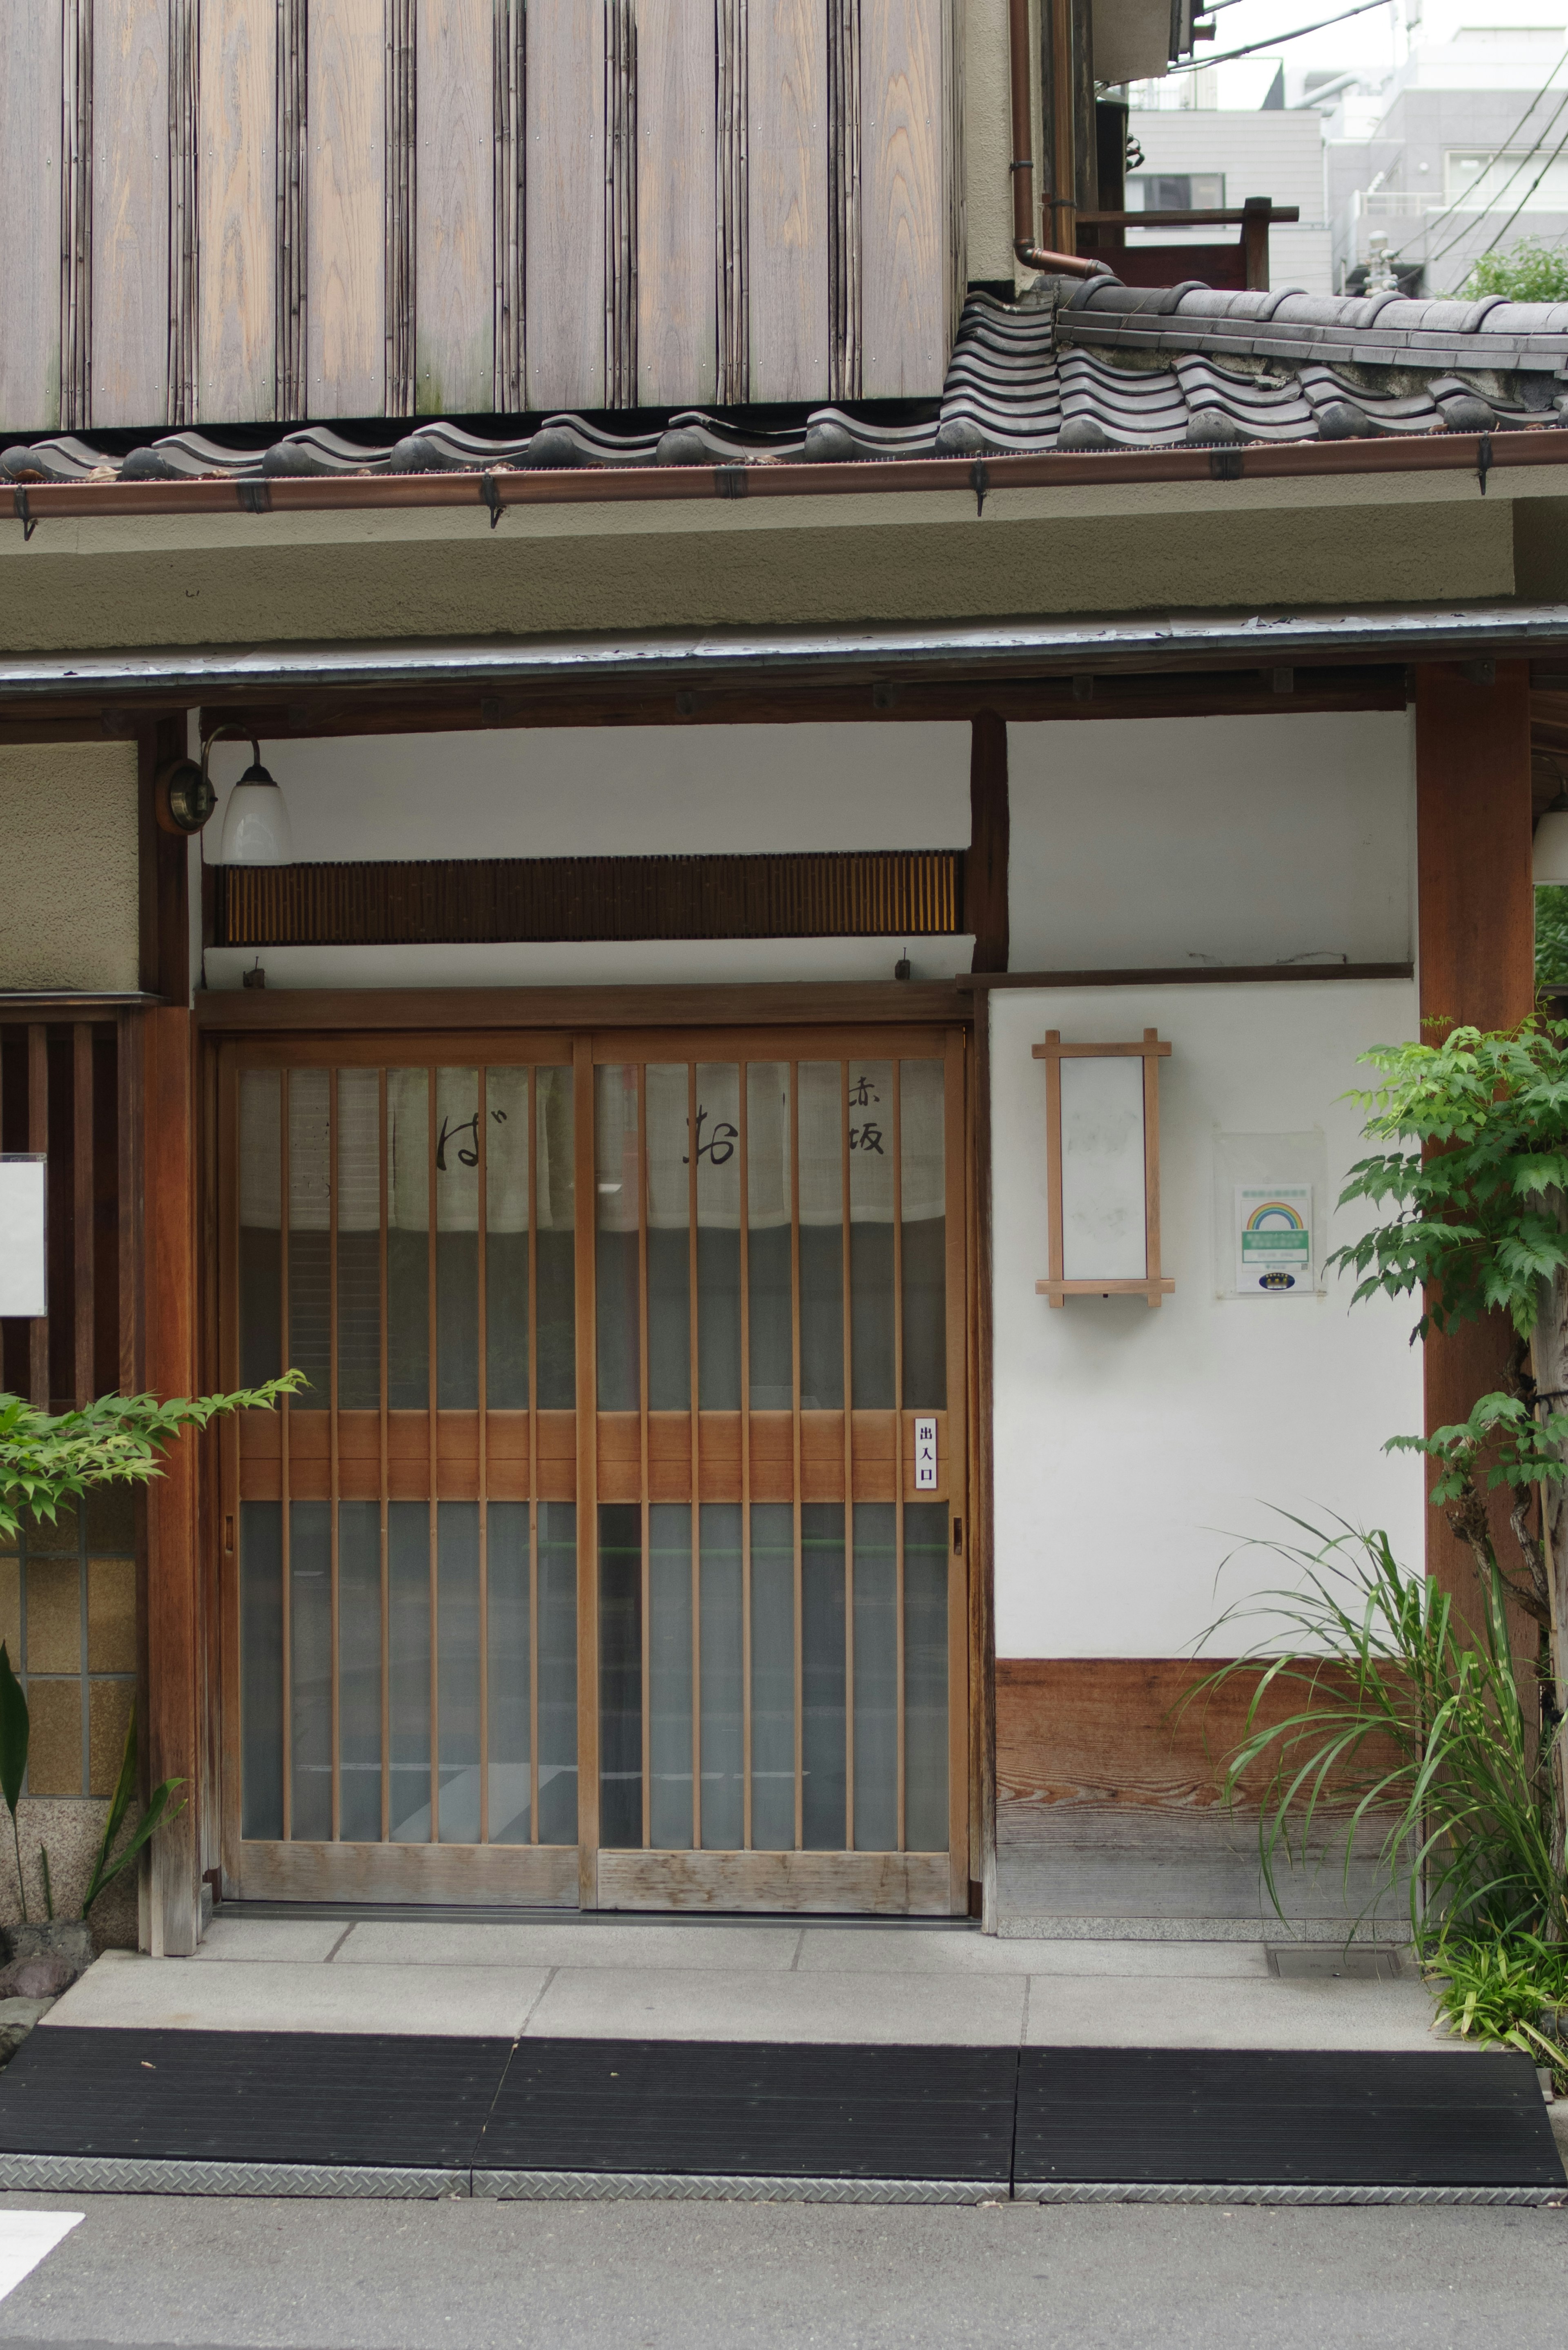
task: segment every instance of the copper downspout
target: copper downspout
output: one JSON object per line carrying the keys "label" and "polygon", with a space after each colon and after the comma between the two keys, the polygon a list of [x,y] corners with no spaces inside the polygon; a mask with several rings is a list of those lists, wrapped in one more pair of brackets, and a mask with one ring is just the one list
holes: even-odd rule
{"label": "copper downspout", "polygon": [[1087,277],[1111,274],[1104,262],[1044,249],[1033,243],[1034,202],[1029,52],[1029,0],[1009,0],[1009,36],[1012,159],[1009,169],[1012,176],[1014,255],[1026,268],[1049,274]]}

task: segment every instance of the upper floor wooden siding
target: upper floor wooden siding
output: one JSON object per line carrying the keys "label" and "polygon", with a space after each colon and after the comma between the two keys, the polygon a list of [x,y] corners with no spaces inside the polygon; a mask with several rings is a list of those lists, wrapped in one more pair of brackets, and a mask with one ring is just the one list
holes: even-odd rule
{"label": "upper floor wooden siding", "polygon": [[940,388],[963,271],[960,0],[0,0],[0,430],[7,432],[929,395]]}

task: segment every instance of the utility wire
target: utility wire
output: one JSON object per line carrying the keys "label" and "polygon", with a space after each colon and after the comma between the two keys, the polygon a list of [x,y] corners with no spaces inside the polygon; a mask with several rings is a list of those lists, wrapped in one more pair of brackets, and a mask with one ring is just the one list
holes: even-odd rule
{"label": "utility wire", "polygon": [[[1458,196],[1434,219],[1441,219],[1460,210],[1472,210],[1490,213],[1495,211],[1510,191],[1544,145],[1568,105],[1568,90],[1565,90],[1555,109],[1529,150],[1521,157],[1500,188],[1495,191],[1493,200],[1484,206],[1465,207],[1461,196]],[[1428,247],[1424,265],[1428,268],[1435,267],[1460,244],[1472,231],[1475,224],[1462,221],[1455,226],[1453,234],[1433,254]],[[1561,151],[1561,143],[1513,211],[1504,227],[1511,224],[1556,153]],[[1479,187],[1492,166],[1507,151],[1505,147],[1488,158],[1471,188]],[[1543,89],[1522,120],[1528,120],[1528,114],[1545,94]],[[1426,225],[1426,233],[1429,240],[1432,226],[1429,221]]]}
{"label": "utility wire", "polygon": [[1288,42],[1303,37],[1378,6],[1394,5],[1394,0],[1355,0],[1355,5],[1327,18],[1287,33],[1273,36],[1213,57],[1192,57],[1173,63],[1168,69],[1169,73],[1201,69],[1255,54],[1261,50],[1272,50]]}
{"label": "utility wire", "polygon": [[1517,218],[1553,163],[1568,145],[1568,132],[1565,132],[1558,145],[1546,159],[1535,179],[1484,250],[1485,255],[1492,252]]}
{"label": "utility wire", "polygon": [[[1545,81],[1532,97],[1501,146],[1488,157],[1482,174],[1505,155],[1548,93],[1557,74],[1568,58],[1568,47],[1552,66]],[[1459,208],[1461,199],[1458,195],[1424,221],[1422,233],[1429,238],[1434,224],[1446,219]],[[1426,265],[1431,266],[1449,251],[1464,234],[1463,229],[1436,257],[1428,254]],[[1528,154],[1522,158],[1498,194],[1505,194],[1513,179],[1530,160]],[[1542,141],[1554,125],[1558,116],[1554,113],[1541,137],[1534,143],[1529,153],[1537,151]],[[1400,255],[1407,249],[1403,244],[1397,250]],[[1398,256],[1391,252],[1390,260]]]}

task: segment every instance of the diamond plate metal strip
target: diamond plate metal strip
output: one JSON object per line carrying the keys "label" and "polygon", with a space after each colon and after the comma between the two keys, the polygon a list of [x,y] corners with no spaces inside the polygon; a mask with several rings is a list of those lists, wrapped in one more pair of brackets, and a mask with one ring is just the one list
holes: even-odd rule
{"label": "diamond plate metal strip", "polygon": [[367,2166],[278,2164],[192,2159],[0,2154],[0,2190],[82,2193],[99,2192],[282,2198],[437,2199],[470,2195],[468,2169],[379,2168]]}
{"label": "diamond plate metal strip", "polygon": [[1505,2205],[1544,2206],[1568,2202],[1568,2187],[1507,2187],[1156,2183],[1026,2182],[1013,2189],[1013,2200],[1045,2204],[1153,2203],[1158,2204],[1264,2204],[1292,2206],[1362,2205]]}
{"label": "diamond plate metal strip", "polygon": [[572,2199],[788,2201],[846,2204],[951,2205],[1008,2200],[1006,2181],[874,2179],[712,2174],[639,2174],[493,2169],[473,2171],[472,2191],[476,2199]]}

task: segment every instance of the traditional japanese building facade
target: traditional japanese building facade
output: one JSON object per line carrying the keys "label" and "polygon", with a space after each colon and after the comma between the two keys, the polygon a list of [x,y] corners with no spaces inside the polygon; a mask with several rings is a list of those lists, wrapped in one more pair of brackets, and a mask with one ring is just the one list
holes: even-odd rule
{"label": "traditional japanese building facade", "polygon": [[[1568,311],[1304,297],[1251,284],[1130,286],[1114,277],[1117,110],[1093,84],[1155,69],[1189,30],[1154,14],[877,3],[416,11],[177,7],[68,10],[60,79],[7,114],[4,170],[78,227],[58,286],[14,238],[0,489],[0,1149],[48,1153],[48,1316],[5,1325],[4,1385],[59,1407],[112,1388],[229,1389],[297,1366],[310,1384],[284,1409],[183,1440],[135,1523],[74,1531],[77,1585],[42,1544],[0,1564],[8,1631],[53,1736],[31,1800],[90,1812],[130,1690],[140,1687],[149,1773],[186,1777],[194,1801],[158,1844],[140,1927],[154,1950],[192,1949],[208,1898],[977,1915],[1001,1932],[1262,1933],[1245,1835],[1217,1805],[1216,1722],[1171,1718],[1205,1625],[1275,1570],[1226,1555],[1282,1507],[1384,1525],[1410,1565],[1458,1571],[1451,1539],[1384,1439],[1452,1413],[1472,1352],[1407,1346],[1410,1312],[1350,1304],[1324,1260],[1354,1230],[1334,1205],[1356,1142],[1357,1055],[1434,1016],[1503,1024],[1532,1006],[1532,730],[1545,759],[1566,640]],[[1329,1932],[1343,1900],[1303,1888],[1301,1918]],[[171,140],[138,160],[148,103]]]}

